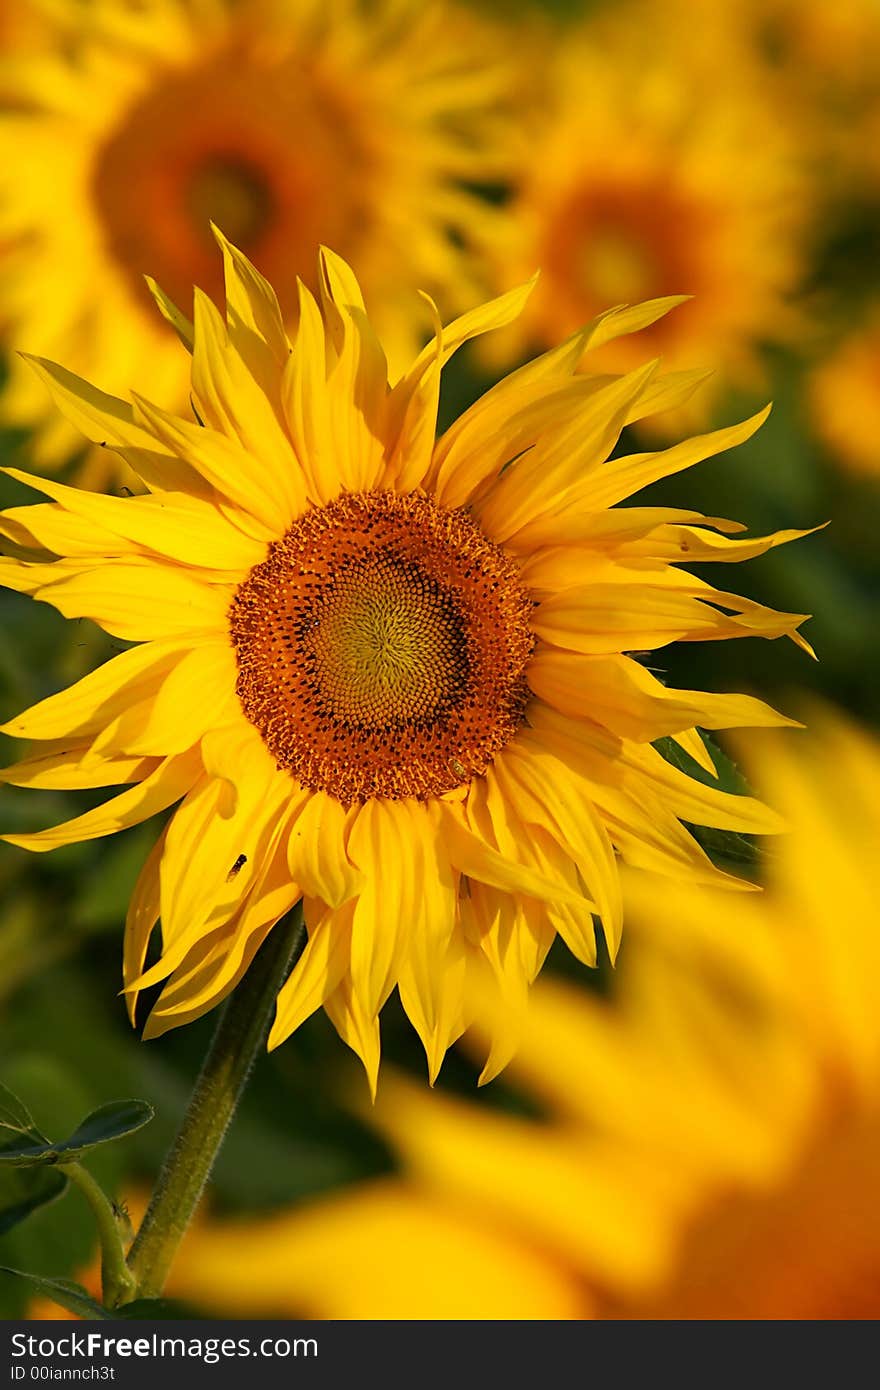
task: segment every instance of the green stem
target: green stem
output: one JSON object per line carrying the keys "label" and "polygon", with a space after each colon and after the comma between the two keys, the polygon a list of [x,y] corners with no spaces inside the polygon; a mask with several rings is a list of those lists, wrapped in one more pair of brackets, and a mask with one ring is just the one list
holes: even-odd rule
{"label": "green stem", "polygon": [[224,1007],[209,1050],[175,1140],[160,1173],[146,1214],[128,1256],[128,1266],[136,1284],[136,1296],[146,1298],[160,1296],[176,1253],[191,1220],[258,1053],[263,1049],[269,1029],[276,997],[303,939],[302,911],[297,909],[275,928]]}
{"label": "green stem", "polygon": [[58,1166],[81,1191],[90,1205],[98,1227],[101,1249],[102,1298],[106,1307],[113,1308],[132,1299],[136,1292],[136,1281],[127,1265],[124,1245],[115,1207],[94,1178],[79,1162],[73,1161]]}

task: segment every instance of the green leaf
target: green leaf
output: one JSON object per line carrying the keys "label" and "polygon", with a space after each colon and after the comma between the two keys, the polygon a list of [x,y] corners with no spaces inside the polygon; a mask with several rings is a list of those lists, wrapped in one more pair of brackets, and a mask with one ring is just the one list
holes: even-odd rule
{"label": "green leaf", "polygon": [[4,1086],[0,1085],[0,1151],[4,1150],[8,1144],[19,1145],[23,1142],[30,1144],[49,1143],[46,1137],[40,1132],[26,1107],[14,1093]]}
{"label": "green leaf", "polygon": [[105,1104],[89,1114],[65,1143],[57,1148],[66,1156],[75,1157],[86,1150],[125,1136],[138,1130],[151,1121],[154,1115],[153,1107],[149,1103],[139,1100],[125,1100]]}
{"label": "green leaf", "polygon": [[190,1318],[194,1314],[183,1305],[164,1298],[144,1298],[135,1300],[115,1310],[112,1315],[115,1319],[132,1320],[144,1319],[148,1320],[157,1319]]}
{"label": "green leaf", "polygon": [[68,1180],[64,1173],[52,1168],[28,1169],[11,1168],[0,1172],[0,1236],[4,1235],[36,1210],[52,1202],[62,1195],[68,1186]]}
{"label": "green leaf", "polygon": [[127,1100],[106,1104],[89,1114],[66,1140],[54,1144],[36,1131],[20,1131],[22,1137],[17,1143],[14,1139],[0,1149],[0,1162],[20,1166],[42,1165],[73,1161],[95,1147],[135,1132],[151,1120],[154,1113],[152,1106],[141,1100]]}
{"label": "green leaf", "polygon": [[36,1290],[70,1312],[87,1319],[107,1319],[112,1316],[102,1305],[92,1298],[82,1286],[71,1281],[59,1279],[53,1279],[0,1265],[0,1272],[26,1281]]}
{"label": "green leaf", "polygon": [[[670,737],[661,738],[653,745],[671,765],[704,784],[733,795],[751,795],[752,791],[746,779],[736,765],[704,730],[698,730],[700,735],[714,763],[716,771],[715,779]],[[729,868],[737,874],[760,863],[760,851],[754,837],[739,832],[689,824],[689,831],[718,867]]]}

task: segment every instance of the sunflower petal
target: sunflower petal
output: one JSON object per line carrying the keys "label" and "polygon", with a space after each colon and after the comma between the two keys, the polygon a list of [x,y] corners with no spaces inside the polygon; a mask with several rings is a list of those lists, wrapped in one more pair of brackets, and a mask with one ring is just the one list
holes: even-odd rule
{"label": "sunflower petal", "polygon": [[534,655],[527,670],[530,687],[543,701],[567,715],[594,720],[619,735],[640,742],[650,742],[697,726],[708,729],[747,727],[798,727],[797,721],[791,720],[760,700],[744,695],[724,695],[668,688],[639,663],[627,656],[590,656],[544,648]]}
{"label": "sunflower petal", "polygon": [[381,1049],[378,1016],[367,1011],[350,978],[345,978],[325,1000],[325,1008],[340,1037],[360,1058],[364,1066],[372,1099],[376,1098]]}
{"label": "sunflower petal", "polygon": [[43,852],[66,845],[103,837],[142,822],[158,812],[164,810],[185,795],[198,774],[198,755],[190,752],[166,759],[145,780],[102,805],[67,822],[40,832],[0,836],[6,842],[32,851]]}
{"label": "sunflower petal", "polygon": [[359,892],[363,882],[363,875],[351,861],[347,850],[348,832],[352,817],[346,813],[340,802],[321,791],[309,792],[300,793],[299,806],[291,825],[288,841],[288,861],[291,874],[308,896],[317,898],[332,908],[338,908]]}
{"label": "sunflower petal", "polygon": [[349,968],[351,944],[351,920],[355,906],[349,902],[343,909],[327,911],[310,931],[307,945],[278,996],[275,1019],[269,1037],[268,1046],[271,1051],[283,1042],[312,1014],[320,1008],[341,983]]}

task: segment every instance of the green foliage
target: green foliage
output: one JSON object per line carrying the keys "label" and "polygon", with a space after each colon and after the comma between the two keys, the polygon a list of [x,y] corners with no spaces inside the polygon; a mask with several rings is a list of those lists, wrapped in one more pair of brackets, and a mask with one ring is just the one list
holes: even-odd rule
{"label": "green foliage", "polygon": [[8,1146],[19,1146],[23,1143],[32,1144],[49,1143],[37,1128],[30,1113],[22,1102],[11,1090],[0,1084],[0,1162]]}
{"label": "green foliage", "polygon": [[[752,790],[739,768],[705,731],[698,731],[715,765],[715,778],[703,768],[670,737],[659,739],[654,746],[668,762],[696,780],[733,795],[750,795]],[[689,831],[717,866],[744,877],[760,863],[760,846],[755,837],[738,832],[697,825],[688,825]]]}
{"label": "green foliage", "polygon": [[126,1136],[139,1129],[153,1118],[153,1108],[145,1102],[136,1100],[111,1102],[98,1108],[85,1117],[67,1139],[56,1142],[50,1140],[38,1130],[25,1106],[6,1088],[0,1085],[0,1163],[26,1167],[73,1162],[97,1146]]}
{"label": "green foliage", "polygon": [[0,1272],[23,1282],[33,1291],[46,1297],[73,1314],[85,1319],[107,1319],[115,1316],[91,1297],[81,1285],[69,1280],[49,1278],[4,1266],[0,1266]]}
{"label": "green foliage", "polygon": [[51,1204],[67,1190],[68,1180],[64,1173],[52,1168],[31,1168],[25,1170],[17,1169],[0,1170],[0,1236],[4,1235],[41,1207]]}

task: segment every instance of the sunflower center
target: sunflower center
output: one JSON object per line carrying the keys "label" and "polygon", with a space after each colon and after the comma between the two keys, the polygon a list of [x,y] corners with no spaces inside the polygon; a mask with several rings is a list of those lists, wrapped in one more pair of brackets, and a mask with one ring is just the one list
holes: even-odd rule
{"label": "sunflower center", "polygon": [[577,278],[594,295],[610,304],[636,302],[649,296],[653,285],[657,280],[657,267],[644,238],[635,236],[629,229],[597,228],[593,237],[584,241],[577,254]]}
{"label": "sunflower center", "polygon": [[[576,325],[610,303],[632,302],[681,292],[683,285],[697,294],[705,282],[704,247],[714,245],[711,210],[698,205],[688,193],[657,177],[643,181],[597,182],[571,191],[549,222],[542,250],[549,286],[566,322]],[[651,331],[658,340],[675,328],[675,320],[662,320]]]}
{"label": "sunflower center", "polygon": [[190,214],[196,226],[207,226],[212,220],[236,246],[254,246],[264,232],[274,212],[272,191],[262,171],[236,156],[209,156],[194,168],[187,194]]}
{"label": "sunflower center", "polygon": [[422,495],[372,492],[346,495],[299,518],[238,589],[230,609],[230,631],[239,666],[237,690],[244,711],[278,762],[307,787],[327,792],[346,804],[371,797],[435,797],[478,775],[520,727],[528,694],[524,671],[534,643],[529,624],[532,605],[509,559],[460,511],[444,511]]}
{"label": "sunflower center", "polygon": [[373,164],[351,105],[312,68],[289,57],[272,62],[251,50],[243,38],[240,47],[227,47],[187,66],[158,72],[119,119],[96,155],[91,184],[108,251],[145,307],[149,298],[142,279],[146,271],[182,307],[190,303],[194,283],[220,303],[223,289],[220,262],[209,226],[213,220],[280,290],[293,294],[297,274],[310,281],[320,241],[351,251],[368,226],[361,183],[371,177]]}

